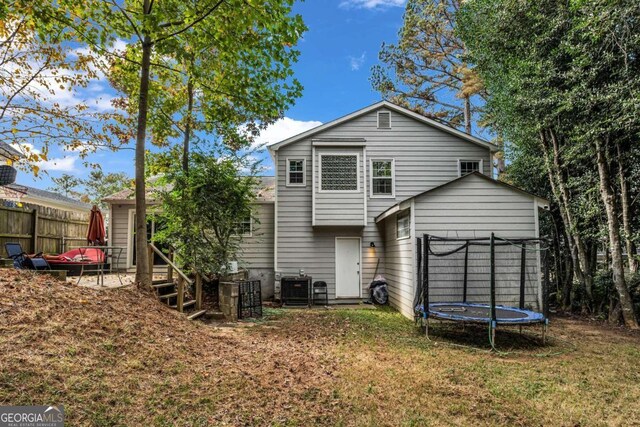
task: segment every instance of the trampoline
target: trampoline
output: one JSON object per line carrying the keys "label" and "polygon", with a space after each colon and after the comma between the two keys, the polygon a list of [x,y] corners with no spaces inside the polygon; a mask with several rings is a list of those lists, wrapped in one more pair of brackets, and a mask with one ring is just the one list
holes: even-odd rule
{"label": "trampoline", "polygon": [[444,238],[425,234],[416,240],[416,252],[418,256],[418,284],[414,302],[415,316],[425,328],[427,339],[429,335],[429,320],[435,320],[488,325],[490,346],[495,350],[495,333],[498,326],[522,326],[543,325],[543,343],[547,324],[547,294],[549,275],[546,255],[548,248],[547,242],[537,238],[508,239],[497,237],[492,232],[489,238]]}
{"label": "trampoline", "polygon": [[[458,321],[472,323],[490,323],[492,319],[491,314],[491,306],[487,304],[461,303],[434,303],[429,305],[428,317],[444,320]],[[543,314],[529,310],[506,306],[495,306],[496,316],[495,320],[497,325],[528,325],[538,323],[544,323],[546,318]],[[424,310],[422,306],[415,307],[420,313],[424,314]]]}

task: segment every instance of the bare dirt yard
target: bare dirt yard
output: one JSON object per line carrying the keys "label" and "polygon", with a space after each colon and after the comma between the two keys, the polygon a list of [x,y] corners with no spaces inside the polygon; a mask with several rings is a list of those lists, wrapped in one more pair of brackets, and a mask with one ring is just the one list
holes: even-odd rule
{"label": "bare dirt yard", "polygon": [[513,353],[501,355],[451,344],[486,346],[486,330],[436,330],[437,343],[427,341],[413,324],[392,310],[269,310],[266,319],[239,327],[222,328],[198,321],[192,322],[157,302],[153,297],[129,287],[101,290],[79,287],[42,276],[0,270],[0,405],[64,404],[69,426],[203,426],[212,425],[255,426],[341,426],[509,425],[538,426],[640,425],[640,335],[581,320],[561,318],[552,319],[552,343],[543,348],[513,333],[498,333],[499,345]]}

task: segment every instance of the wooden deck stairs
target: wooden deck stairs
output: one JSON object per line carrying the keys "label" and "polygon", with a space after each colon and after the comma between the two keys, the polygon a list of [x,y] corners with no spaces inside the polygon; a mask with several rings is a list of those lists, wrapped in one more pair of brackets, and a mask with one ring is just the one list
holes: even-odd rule
{"label": "wooden deck stairs", "polygon": [[151,266],[153,262],[154,255],[158,255],[167,265],[167,271],[166,278],[153,280],[152,285],[156,294],[160,301],[172,308],[186,314],[189,320],[196,319],[207,312],[202,307],[202,279],[200,275],[196,275],[195,281],[192,280],[174,264],[172,252],[167,256],[152,244],[148,244],[148,254]]}

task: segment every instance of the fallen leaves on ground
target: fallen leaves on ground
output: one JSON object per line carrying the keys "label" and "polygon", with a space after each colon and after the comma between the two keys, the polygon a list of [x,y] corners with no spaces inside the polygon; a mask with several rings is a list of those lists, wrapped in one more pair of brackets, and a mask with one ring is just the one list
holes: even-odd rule
{"label": "fallen leaves on ground", "polygon": [[631,425],[640,418],[639,335],[571,319],[555,319],[551,331],[553,345],[542,347],[506,332],[498,332],[498,342],[516,352],[505,356],[458,345],[485,346],[485,330],[458,332],[457,328],[435,327],[430,343],[411,322],[391,310],[274,310],[267,320],[232,328],[185,320],[185,316],[161,304],[152,295],[132,288],[99,290],[77,287],[45,276],[0,269],[0,405],[64,404],[70,425],[105,426],[175,425],[186,426],[229,425],[237,426],[334,425]]}

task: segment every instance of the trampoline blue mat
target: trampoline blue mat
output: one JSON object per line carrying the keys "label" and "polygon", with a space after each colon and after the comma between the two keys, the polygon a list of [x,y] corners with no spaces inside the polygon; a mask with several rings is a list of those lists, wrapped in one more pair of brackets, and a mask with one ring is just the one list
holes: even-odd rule
{"label": "trampoline blue mat", "polygon": [[[446,320],[485,323],[491,322],[490,305],[486,304],[446,302],[438,303],[429,304],[429,308],[428,317]],[[496,307],[496,317],[497,324],[525,324],[542,323],[546,321],[545,316],[541,313],[514,307],[497,305]],[[418,305],[415,310],[424,315],[424,310],[422,305]]]}

